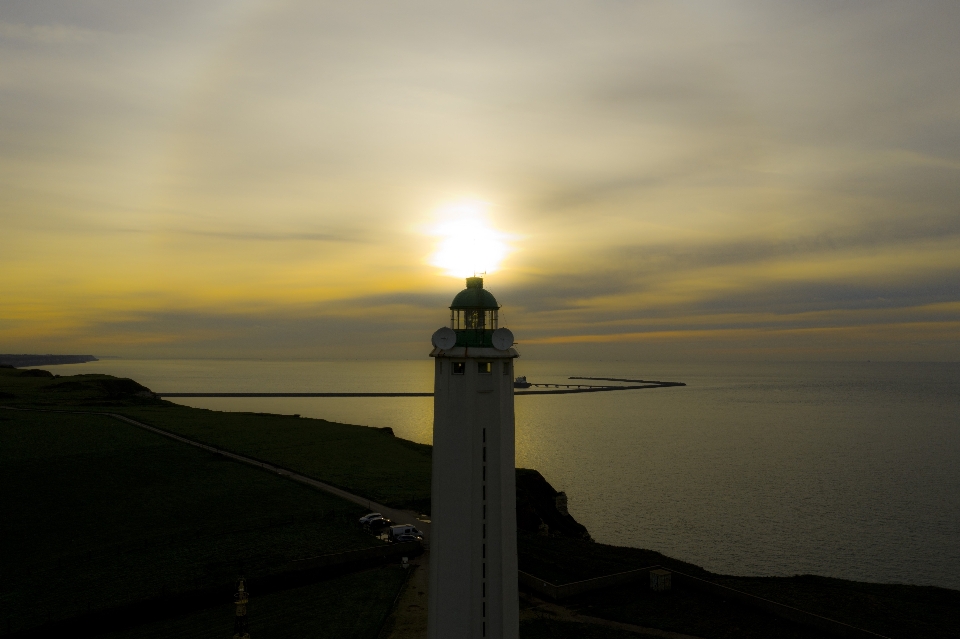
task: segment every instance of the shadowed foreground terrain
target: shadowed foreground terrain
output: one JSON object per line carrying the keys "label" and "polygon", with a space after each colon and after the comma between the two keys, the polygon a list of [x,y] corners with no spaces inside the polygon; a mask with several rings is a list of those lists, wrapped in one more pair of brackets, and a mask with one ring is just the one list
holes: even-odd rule
{"label": "shadowed foreground terrain", "polygon": [[102,375],[79,375],[67,377],[53,377],[43,370],[0,370],[0,401],[1,405],[92,411],[103,410],[121,414],[204,443],[219,446],[244,455],[268,461],[390,506],[429,513],[431,447],[394,437],[391,429],[367,428],[314,419],[302,419],[294,416],[253,413],[228,413],[187,407],[154,398],[146,388],[131,380]]}
{"label": "shadowed foreground terrain", "polygon": [[0,568],[5,630],[15,631],[107,608],[119,608],[145,600],[193,593],[220,592],[229,597],[241,568],[254,579],[285,570],[291,560],[338,551],[364,548],[379,543],[352,525],[364,510],[357,505],[140,430],[108,417],[3,411],[0,415],[0,494],[2,500]]}
{"label": "shadowed foreground terrain", "polygon": [[[218,412],[182,407],[158,399],[135,381],[99,375],[54,376],[45,371],[0,369],[0,405],[59,412],[0,411],[0,536],[0,634],[38,635],[82,629],[88,634],[121,637],[208,637],[232,635],[233,583],[241,569],[249,579],[251,630],[255,637],[376,637],[402,586],[405,573],[398,565],[321,571],[305,576],[290,569],[296,559],[381,544],[355,526],[363,508],[277,476],[162,437],[95,412],[117,413],[228,450],[270,462],[390,505],[429,513],[430,447],[395,438],[391,431],[288,416]],[[552,583],[563,584],[657,564],[892,637],[956,637],[960,621],[960,592],[937,588],[863,583],[817,577],[761,578],[718,575],[652,551],[595,544],[573,518],[556,511],[556,490],[533,470],[518,470],[518,505],[520,569]],[[704,637],[818,637],[823,635],[740,604],[681,588],[656,594],[641,582],[578,595],[560,602],[565,609],[594,618]],[[526,596],[522,637],[640,637],[620,629],[542,615],[536,601]]]}
{"label": "shadowed foreground terrain", "polygon": [[[300,587],[255,597],[249,605],[249,633],[258,639],[280,639],[311,637],[334,639],[344,637],[375,637],[406,576],[404,569],[397,565],[387,565]],[[236,608],[229,603],[103,635],[110,639],[220,639],[231,636]]]}
{"label": "shadowed foreground terrain", "polygon": [[[520,569],[557,584],[563,584],[653,565],[658,565],[804,610],[889,637],[956,637],[960,621],[960,592],[937,587],[866,583],[808,575],[789,577],[737,577],[711,573],[699,567],[649,550],[603,545],[571,538],[538,536],[520,531],[518,539]],[[772,616],[731,601],[680,588],[670,593],[654,593],[646,584],[637,583],[597,591],[563,600],[564,605],[590,615],[633,624],[659,628],[706,637],[771,636],[818,636]]]}

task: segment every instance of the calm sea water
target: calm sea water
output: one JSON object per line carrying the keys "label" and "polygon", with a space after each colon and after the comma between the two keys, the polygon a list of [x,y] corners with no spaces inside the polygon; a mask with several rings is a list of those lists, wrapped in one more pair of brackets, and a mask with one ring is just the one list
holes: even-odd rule
{"label": "calm sea water", "polygon": [[[628,362],[520,362],[516,371],[533,381],[562,382],[570,375],[643,378],[687,382],[687,387],[610,393],[517,398],[517,466],[539,469],[556,488],[568,492],[571,513],[601,542],[654,549],[719,572],[747,575],[787,575],[809,573],[859,580],[939,585],[960,590],[960,365],[907,363],[642,365]],[[58,368],[62,374],[96,372],[133,377],[157,392],[263,391],[431,391],[432,360],[419,361],[295,362],[216,360],[110,360]],[[398,436],[429,444],[432,434],[431,398],[321,399],[178,399],[187,405],[223,410],[293,413],[356,424],[392,427]]]}

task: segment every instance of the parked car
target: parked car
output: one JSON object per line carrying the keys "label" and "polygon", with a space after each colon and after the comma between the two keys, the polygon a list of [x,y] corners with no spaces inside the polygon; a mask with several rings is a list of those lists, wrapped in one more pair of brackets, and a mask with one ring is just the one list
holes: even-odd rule
{"label": "parked car", "polygon": [[359,524],[364,525],[371,521],[375,519],[382,518],[382,513],[370,513],[364,516],[359,519]]}
{"label": "parked car", "polygon": [[368,521],[365,525],[366,528],[373,532],[380,531],[386,528],[390,527],[395,523],[390,520],[382,517]]}
{"label": "parked car", "polygon": [[408,534],[402,534],[394,538],[394,542],[399,543],[403,542],[418,541],[422,541],[423,537],[418,535]]}
{"label": "parked car", "polygon": [[390,539],[395,540],[402,535],[412,535],[421,539],[423,538],[423,533],[413,525],[406,524],[390,526],[389,531],[389,535]]}

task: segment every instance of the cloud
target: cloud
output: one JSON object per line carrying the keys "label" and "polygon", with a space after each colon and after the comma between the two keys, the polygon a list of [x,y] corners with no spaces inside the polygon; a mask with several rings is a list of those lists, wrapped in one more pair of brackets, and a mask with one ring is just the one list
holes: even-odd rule
{"label": "cloud", "polygon": [[[236,348],[293,353],[298,339],[314,354],[353,352],[330,335],[361,333],[374,353],[419,353],[419,333],[435,326],[462,282],[437,276],[426,263],[431,240],[417,233],[432,212],[469,196],[491,202],[491,225],[517,236],[516,249],[487,283],[513,324],[537,341],[607,335],[694,330],[702,347],[709,331],[768,330],[763,349],[795,342],[788,325],[805,328],[804,354],[834,328],[884,324],[876,344],[902,355],[888,338],[902,325],[903,344],[916,342],[909,327],[947,322],[947,310],[890,320],[895,309],[928,309],[960,300],[960,179],[960,84],[947,81],[960,54],[960,6],[954,2],[841,4],[819,0],[790,5],[741,0],[731,3],[610,2],[453,4],[428,1],[399,8],[388,3],[103,3],[93,6],[46,0],[14,5],[0,24],[0,45],[9,64],[0,84],[0,147],[0,297],[0,336],[11,352],[44,340],[128,339],[123,347],[221,353]],[[715,333],[725,349],[748,343]]]}
{"label": "cloud", "polygon": [[42,24],[32,25],[4,22],[0,22],[0,41],[9,40],[35,44],[84,44],[92,42],[97,38],[98,34],[90,30],[68,25],[52,25]]}
{"label": "cloud", "polygon": [[343,242],[352,243],[366,241],[356,232],[298,232],[246,231],[214,231],[190,229],[180,229],[178,230],[167,230],[163,233],[203,238],[250,242]]}

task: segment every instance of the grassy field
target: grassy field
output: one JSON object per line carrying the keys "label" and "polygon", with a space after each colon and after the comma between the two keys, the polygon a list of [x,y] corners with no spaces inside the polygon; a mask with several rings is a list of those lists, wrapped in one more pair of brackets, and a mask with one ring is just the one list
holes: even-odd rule
{"label": "grassy field", "polygon": [[239,453],[266,460],[390,506],[429,514],[431,447],[394,437],[391,430],[341,424],[322,420],[279,415],[221,412],[178,406],[124,408],[117,411],[143,422]]}
{"label": "grassy field", "polygon": [[[786,639],[802,639],[822,636],[805,630],[778,618],[695,592],[678,590],[665,594],[651,591],[648,584],[637,583],[631,585],[614,587],[564,600],[563,604],[584,614],[626,623],[709,638],[725,639],[729,638],[760,639],[779,637]],[[672,559],[654,551],[612,546],[573,539],[554,538],[521,532],[518,537],[520,569],[559,584],[568,583],[651,565],[663,565],[695,576],[710,577],[702,568]]]}
{"label": "grassy field", "polygon": [[146,390],[134,382],[101,375],[82,375],[60,378],[42,376],[42,372],[0,369],[0,405],[59,408],[93,411],[106,410],[126,415],[143,422],[231,451],[266,460],[390,506],[429,513],[431,447],[393,437],[392,431],[281,415],[219,412],[181,406],[148,397],[138,397],[135,393]]}
{"label": "grassy field", "polygon": [[289,560],[378,544],[354,525],[363,508],[295,483],[102,416],[0,411],[0,537],[4,541],[0,561],[0,631],[24,629],[46,622],[155,597],[232,584],[241,566],[251,578],[281,571]]}
{"label": "grassy field", "polygon": [[637,583],[629,586],[622,586],[579,596],[565,603],[583,614],[615,621],[691,635],[708,639],[811,639],[826,637],[823,633],[810,630],[761,611],[695,591],[678,589],[665,593],[652,592],[647,584]]}
{"label": "grassy field", "polygon": [[[0,412],[0,532],[5,542],[0,562],[0,633],[6,621],[16,628],[139,599],[232,582],[242,559],[248,575],[280,571],[291,558],[373,543],[350,524],[360,509],[268,474],[168,440],[103,416]],[[90,375],[57,378],[39,371],[0,370],[0,405],[88,411],[110,410],[233,451],[275,463],[387,504],[429,512],[430,447],[395,438],[389,431],[286,416],[208,411],[178,406],[150,397],[135,381]],[[520,569],[559,584],[657,564],[890,636],[926,638],[955,637],[960,623],[960,592],[936,588],[862,583],[816,577],[767,578],[720,576],[649,550],[608,546],[570,538],[518,533]],[[638,584],[591,593],[563,602],[592,616],[707,637],[808,637],[807,632],[761,612],[681,589],[661,596]],[[523,637],[562,636],[617,637],[619,631],[595,627],[572,629],[573,624],[542,618],[523,622]],[[291,611],[296,611],[296,592],[290,589]],[[274,601],[280,606],[287,595],[276,592]]]}
{"label": "grassy field", "polygon": [[[257,639],[375,639],[406,577],[404,570],[395,564],[346,575],[306,586],[260,596],[252,592],[248,610],[248,632]],[[219,639],[232,636],[235,611],[234,605],[225,604],[204,610],[138,626],[126,630],[103,635],[104,639]]]}
{"label": "grassy field", "polygon": [[520,531],[518,537],[519,569],[559,585],[653,565],[668,565],[677,570],[696,576],[707,576],[708,572],[697,566],[672,559],[657,552],[643,549],[613,546],[569,538],[547,537]]}
{"label": "grassy field", "polygon": [[717,575],[712,580],[736,589],[802,609],[814,611],[823,616],[840,620],[855,626],[893,637],[911,637],[936,639],[960,636],[960,592],[936,587],[865,583],[808,575],[781,578],[769,577],[736,577]]}
{"label": "grassy field", "polygon": [[639,634],[633,632],[591,624],[571,622],[545,618],[522,620],[520,624],[520,638],[525,639],[655,639],[655,635]]}
{"label": "grassy field", "polygon": [[[520,532],[518,538],[520,569],[558,584],[567,583],[632,569],[657,565],[705,579],[887,636],[919,639],[956,637],[960,621],[960,592],[941,588],[890,584],[875,584],[812,576],[800,576],[780,578],[727,576],[710,573],[699,567],[648,550],[611,546],[573,539],[546,537]],[[639,584],[612,588],[569,599],[563,602],[592,616],[706,637],[820,636],[805,634],[793,626],[771,616],[733,603],[723,603],[715,597],[680,589],[666,596],[651,592],[646,584]],[[736,628],[740,634],[727,632]]]}

